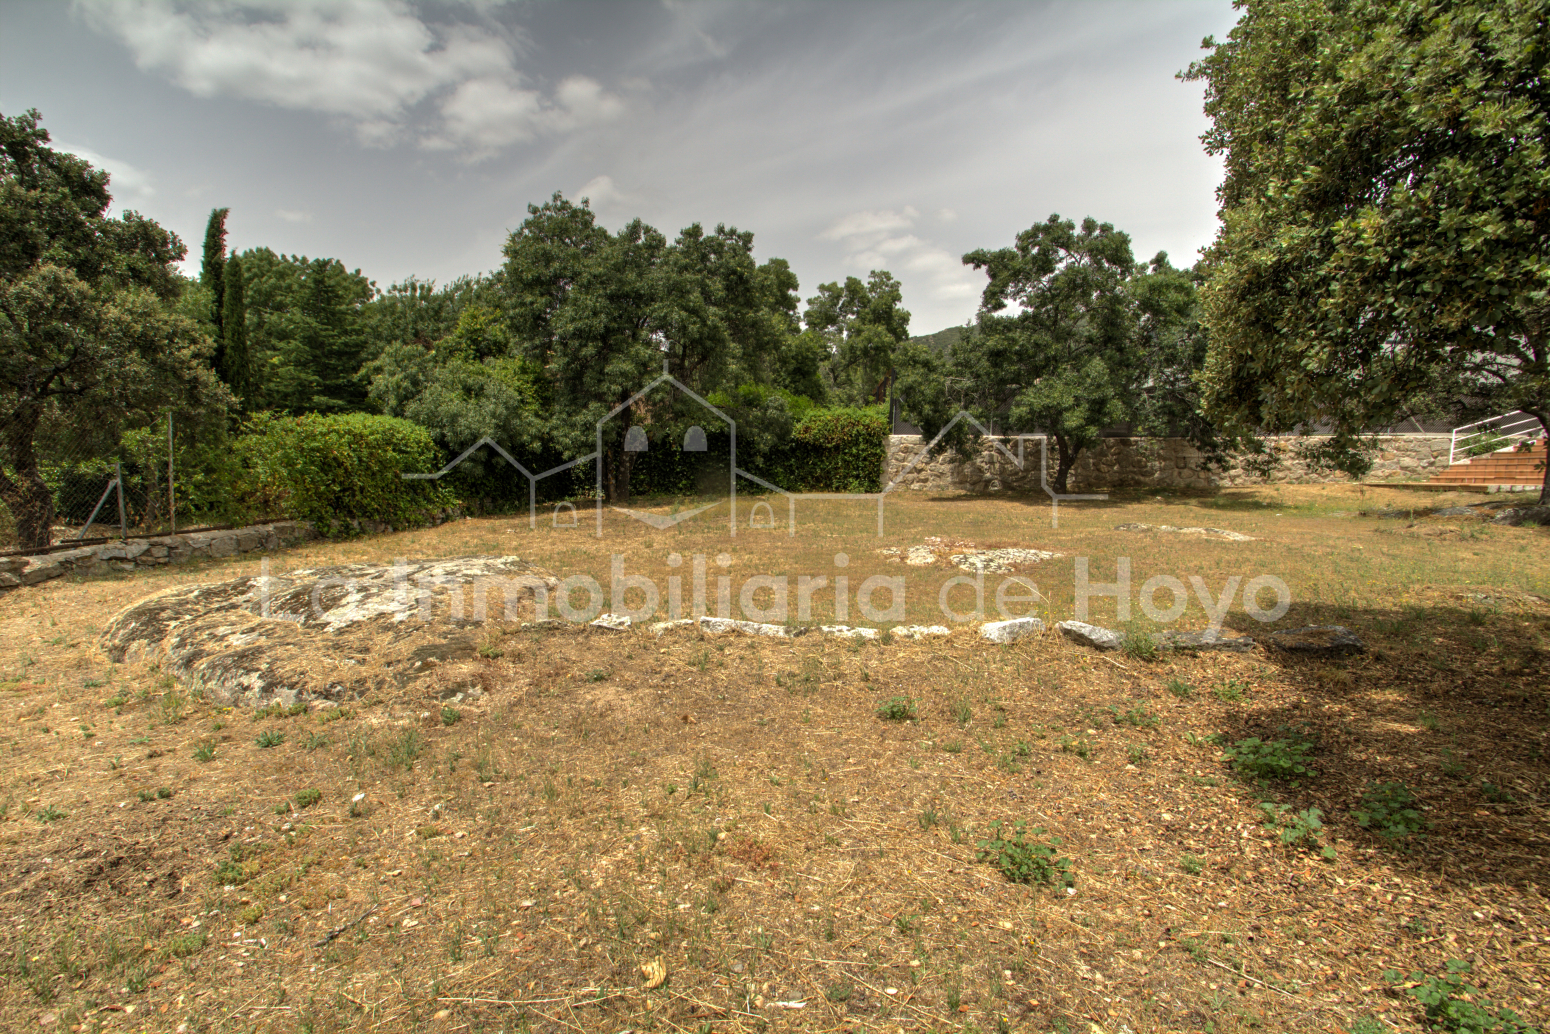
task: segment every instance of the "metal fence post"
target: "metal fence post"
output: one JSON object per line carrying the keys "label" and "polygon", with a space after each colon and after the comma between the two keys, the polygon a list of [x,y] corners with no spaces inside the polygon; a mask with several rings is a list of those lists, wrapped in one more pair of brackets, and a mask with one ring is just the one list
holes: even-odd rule
{"label": "metal fence post", "polygon": [[115,460],[115,479],[117,491],[120,522],[121,540],[127,540],[127,527],[121,464],[121,460]]}
{"label": "metal fence post", "polygon": [[171,534],[176,534],[174,465],[173,450],[174,446],[173,429],[173,414],[169,410],[168,419],[168,442],[169,448],[168,471],[169,518]]}

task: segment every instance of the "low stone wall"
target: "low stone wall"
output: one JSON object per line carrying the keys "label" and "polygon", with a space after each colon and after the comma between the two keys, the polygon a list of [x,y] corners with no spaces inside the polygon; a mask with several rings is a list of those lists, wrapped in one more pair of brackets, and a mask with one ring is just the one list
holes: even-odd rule
{"label": "low stone wall", "polygon": [[141,568],[186,562],[191,559],[221,557],[256,551],[272,551],[316,538],[318,534],[309,522],[281,521],[268,524],[235,529],[198,532],[105,543],[31,556],[0,558],[0,593],[25,585],[34,585],[76,571],[110,570],[131,571]]}
{"label": "low stone wall", "polygon": [[[1270,439],[1270,445],[1282,462],[1269,478],[1249,474],[1236,462],[1218,474],[1202,470],[1202,454],[1183,439],[1105,438],[1080,454],[1069,479],[1068,490],[1077,493],[1127,487],[1206,489],[1268,483],[1337,483],[1351,480],[1339,472],[1315,471],[1297,455],[1295,446],[1307,438],[1285,437]],[[901,480],[896,490],[984,494],[1042,492],[1040,477],[1042,435],[1017,438],[981,439],[977,455],[965,461],[946,453],[921,459]],[[1423,479],[1448,467],[1450,435],[1380,435],[1380,449],[1368,480]],[[884,466],[884,485],[894,481],[924,445],[920,435],[891,435]],[[1021,467],[991,443],[999,443],[1017,457],[1021,443],[1023,460]],[[1052,482],[1056,464],[1054,443],[1049,443],[1048,476]]]}

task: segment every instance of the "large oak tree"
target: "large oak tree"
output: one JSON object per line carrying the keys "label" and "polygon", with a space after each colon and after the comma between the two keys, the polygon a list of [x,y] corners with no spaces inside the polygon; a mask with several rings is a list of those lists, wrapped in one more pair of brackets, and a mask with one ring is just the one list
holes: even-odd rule
{"label": "large oak tree", "polygon": [[109,176],[78,157],[53,150],[34,110],[13,118],[0,116],[0,498],[10,510],[23,547],[48,546],[54,511],[52,494],[41,473],[36,439],[45,423],[93,432],[168,405],[195,403],[220,405],[232,401],[209,369],[210,342],[191,321],[172,311],[183,282],[174,266],[186,253],[178,237],[131,211],[109,219]]}
{"label": "large oak tree", "polygon": [[[1330,426],[1329,460],[1355,473],[1363,469],[1364,434],[1440,397],[1462,400],[1479,412],[1527,411],[1550,433],[1550,174],[1546,151],[1550,117],[1550,21],[1540,0],[1252,0],[1225,42],[1204,41],[1211,53],[1184,74],[1206,85],[1207,150],[1225,158],[1226,177],[1218,192],[1222,227],[1207,255],[1203,315],[1211,339],[1203,386],[1210,411],[1240,429],[1278,433],[1321,422]],[[1549,469],[1540,499],[1550,503]]]}

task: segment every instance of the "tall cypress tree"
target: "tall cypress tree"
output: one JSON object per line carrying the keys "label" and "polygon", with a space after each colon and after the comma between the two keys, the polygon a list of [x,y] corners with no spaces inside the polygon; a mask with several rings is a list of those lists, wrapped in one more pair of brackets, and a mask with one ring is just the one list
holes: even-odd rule
{"label": "tall cypress tree", "polygon": [[217,374],[238,397],[246,401],[252,390],[252,368],[248,345],[242,264],[239,255],[233,254],[225,261],[223,277],[222,318],[222,334],[218,356]]}
{"label": "tall cypress tree", "polygon": [[215,338],[219,346],[222,341],[224,268],[226,260],[226,219],[230,208],[219,208],[212,210],[209,218],[204,243],[200,280],[202,285],[210,289],[212,295],[211,308],[211,317],[216,329]]}

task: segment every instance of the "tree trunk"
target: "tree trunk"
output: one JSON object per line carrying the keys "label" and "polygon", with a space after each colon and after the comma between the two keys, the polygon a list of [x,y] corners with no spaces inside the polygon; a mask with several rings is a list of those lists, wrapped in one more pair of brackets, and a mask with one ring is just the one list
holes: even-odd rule
{"label": "tree trunk", "polygon": [[0,497],[10,510],[17,532],[20,548],[36,548],[51,545],[50,533],[54,516],[52,493],[39,472],[34,442],[40,414],[35,408],[14,414],[4,427],[3,444],[12,476],[0,469]]}
{"label": "tree trunk", "polygon": [[622,440],[617,449],[605,453],[604,489],[607,502],[618,505],[628,505],[631,499],[630,484],[630,476],[633,463],[633,455],[624,450]]}
{"label": "tree trunk", "polygon": [[1550,416],[1537,414],[1543,431],[1539,441],[1534,444],[1534,451],[1537,455],[1542,466],[1543,474],[1541,493],[1537,503],[1542,506],[1550,505]]}
{"label": "tree trunk", "polygon": [[1055,433],[1054,437],[1057,447],[1057,469],[1054,487],[1055,493],[1066,494],[1068,490],[1068,476],[1074,465],[1080,450],[1072,447],[1064,436]]}

